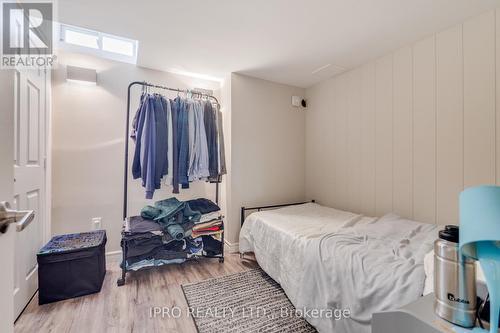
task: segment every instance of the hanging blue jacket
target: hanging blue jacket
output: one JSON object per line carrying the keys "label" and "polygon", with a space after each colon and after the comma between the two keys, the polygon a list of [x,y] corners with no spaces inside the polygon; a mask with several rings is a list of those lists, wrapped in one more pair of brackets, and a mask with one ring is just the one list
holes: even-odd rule
{"label": "hanging blue jacket", "polygon": [[209,180],[213,181],[217,180],[219,174],[218,167],[218,159],[219,157],[218,152],[217,137],[218,137],[216,121],[215,114],[210,101],[206,101],[204,107],[204,122],[208,148],[209,158],[209,173],[210,175]]}
{"label": "hanging blue jacket", "polygon": [[170,101],[171,105],[172,127],[172,145],[173,149],[172,158],[172,179],[173,193],[179,193],[179,175],[178,171],[179,165],[179,148],[178,131],[179,125],[178,127],[179,110],[181,106],[181,101],[179,97],[175,99]]}
{"label": "hanging blue jacket", "polygon": [[167,174],[168,167],[167,160],[168,156],[167,155],[168,144],[167,139],[167,133],[168,129],[167,124],[167,118],[166,109],[162,101],[163,97],[160,95],[154,95],[154,107],[156,130],[156,138],[155,161],[155,189],[161,189],[161,180],[163,176]]}
{"label": "hanging blue jacket", "polygon": [[133,127],[135,127],[132,132],[131,136],[135,141],[135,147],[133,160],[132,165],[132,174],[134,179],[142,178],[142,173],[140,157],[141,145],[141,139],[143,128],[145,116],[145,111],[147,107],[147,95],[142,95],[141,98],[139,107],[134,118]]}
{"label": "hanging blue jacket", "polygon": [[140,155],[142,175],[142,184],[146,191],[146,199],[152,199],[156,186],[156,180],[155,182],[156,172],[156,123],[154,105],[154,97],[148,96],[146,103],[145,115],[141,138],[141,144]]}

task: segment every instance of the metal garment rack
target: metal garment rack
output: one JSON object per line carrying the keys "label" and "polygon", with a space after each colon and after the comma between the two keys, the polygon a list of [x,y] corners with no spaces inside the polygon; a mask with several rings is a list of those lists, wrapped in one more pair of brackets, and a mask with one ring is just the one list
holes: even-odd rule
{"label": "metal garment rack", "polygon": [[[127,103],[126,123],[125,138],[125,158],[124,163],[125,167],[124,174],[124,179],[123,214],[123,219],[127,218],[128,198],[128,169],[129,137],[130,115],[131,88],[134,86],[139,85],[143,87],[148,87],[162,89],[175,92],[188,94],[189,93],[203,97],[214,99],[216,103],[219,107],[220,104],[216,97],[202,93],[194,91],[178,89],[169,87],[152,84],[144,81],[135,81],[128,84]],[[219,185],[220,179],[214,183],[216,183],[216,202],[218,205],[219,189]]]}
{"label": "metal garment rack", "polygon": [[[195,95],[201,97],[205,97],[208,99],[212,99],[220,108],[220,104],[217,98],[211,95],[196,91],[173,88],[149,83],[145,81],[133,81],[128,85],[127,100],[126,122],[125,137],[124,169],[124,178],[123,185],[124,189],[123,200],[123,222],[127,218],[128,202],[128,171],[129,163],[128,159],[129,149],[129,135],[131,99],[131,89],[135,86],[141,86],[144,88],[156,88],[181,93]],[[126,245],[122,247],[122,255],[123,259],[122,266],[122,275],[117,282],[118,286],[124,285],[127,269],[126,271],[125,263],[127,256],[127,248]],[[222,249],[221,256],[203,256],[210,258],[218,258],[220,262],[224,262],[224,223],[222,220],[222,231],[221,235],[222,243]],[[216,184],[215,191],[217,205],[219,202],[219,184],[221,180],[220,175],[217,180],[212,182]]]}

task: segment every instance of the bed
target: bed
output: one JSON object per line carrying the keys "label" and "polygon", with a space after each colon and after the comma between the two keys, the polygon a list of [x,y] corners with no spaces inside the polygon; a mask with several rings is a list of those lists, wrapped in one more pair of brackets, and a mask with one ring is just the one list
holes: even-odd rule
{"label": "bed", "polygon": [[[415,300],[422,295],[425,279],[423,264],[425,254],[431,251],[437,232],[437,226],[403,219],[393,214],[378,218],[370,217],[322,206],[312,202],[252,213],[246,218],[241,230],[239,244],[241,253],[253,252],[260,267],[280,285],[296,308],[306,314],[308,309],[320,309],[322,316],[303,316],[320,332],[370,332],[371,313],[397,308]],[[351,317],[338,320],[324,315],[328,309],[349,310]]]}

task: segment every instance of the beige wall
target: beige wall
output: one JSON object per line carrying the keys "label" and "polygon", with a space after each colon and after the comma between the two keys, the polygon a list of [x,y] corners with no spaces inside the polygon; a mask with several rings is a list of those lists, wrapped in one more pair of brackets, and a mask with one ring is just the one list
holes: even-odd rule
{"label": "beige wall", "polygon": [[222,110],[224,114],[223,122],[224,130],[226,167],[227,175],[226,173],[224,185],[222,188],[223,196],[223,202],[226,208],[225,231],[225,242],[230,245],[235,244],[228,249],[235,252],[237,249],[235,237],[231,237],[228,235],[234,235],[238,227],[237,221],[231,219],[231,214],[230,214],[232,205],[231,188],[231,183],[232,167],[231,163],[232,157],[231,152],[232,146],[231,115],[231,75],[229,74],[224,79],[221,85],[221,92]]}
{"label": "beige wall", "polygon": [[274,83],[237,74],[232,74],[230,78],[230,87],[225,87],[226,93],[230,95],[231,115],[231,125],[230,154],[231,168],[229,177],[230,185],[230,193],[226,194],[230,201],[228,212],[228,242],[233,243],[238,241],[240,225],[240,206],[247,206],[287,202],[304,199],[305,185],[304,181],[305,171],[305,132],[304,123],[306,111],[291,106],[291,95],[304,96],[304,89]]}
{"label": "beige wall", "polygon": [[458,223],[458,194],[466,186],[500,183],[500,137],[497,133],[500,124],[500,85],[500,19],[500,10],[486,13],[387,55],[379,59],[315,86],[307,90],[309,108],[306,113],[306,195],[328,205],[370,215],[380,215],[393,211],[403,216],[431,223]]}
{"label": "beige wall", "polygon": [[[53,72],[53,176],[52,234],[58,234],[91,230],[91,217],[102,217],[102,227],[107,230],[108,238],[107,251],[119,250],[120,232],[122,224],[122,204],[124,163],[123,158],[127,85],[133,81],[148,81],[182,89],[195,87],[218,90],[220,85],[216,82],[205,81],[158,71],[148,70],[127,64],[110,61],[90,56],[59,52],[58,56],[60,67]],[[66,65],[71,65],[97,69],[98,75],[98,86],[85,86],[66,82]],[[144,199],[144,192],[139,181],[129,178],[129,214],[137,214],[142,207],[149,202]],[[183,199],[203,196],[214,199],[215,193],[215,185],[198,182],[192,184],[192,190],[182,190],[179,197]],[[136,87],[132,95],[131,118],[135,115],[141,88]],[[155,192],[154,201],[172,196],[170,187],[165,186],[162,190]],[[133,152],[134,143],[130,140],[130,152]],[[175,97],[175,93],[170,93],[169,97]],[[129,154],[130,160],[133,154]]]}

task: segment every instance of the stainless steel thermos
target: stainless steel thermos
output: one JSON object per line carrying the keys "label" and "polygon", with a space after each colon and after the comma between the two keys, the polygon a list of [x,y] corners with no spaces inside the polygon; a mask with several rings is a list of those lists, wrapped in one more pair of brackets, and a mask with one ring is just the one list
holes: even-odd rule
{"label": "stainless steel thermos", "polygon": [[439,237],[434,244],[434,282],[435,300],[434,305],[435,313],[440,317],[455,324],[465,327],[470,327],[474,326],[476,315],[476,273],[475,262],[459,254],[459,231],[458,226],[449,225],[439,232]]}

